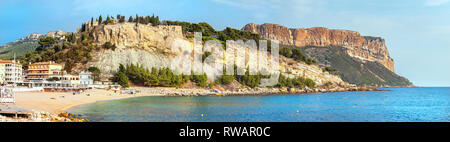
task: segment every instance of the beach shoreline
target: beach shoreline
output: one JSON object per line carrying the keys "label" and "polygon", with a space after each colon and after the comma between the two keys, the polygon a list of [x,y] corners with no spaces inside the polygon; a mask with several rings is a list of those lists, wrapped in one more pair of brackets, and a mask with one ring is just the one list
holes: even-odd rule
{"label": "beach shoreline", "polygon": [[34,112],[47,112],[56,114],[63,112],[72,107],[85,104],[94,103],[98,101],[105,101],[115,99],[119,99],[135,97],[148,96],[162,96],[158,94],[148,94],[144,93],[140,94],[126,94],[114,93],[113,91],[109,91],[102,89],[92,89],[81,93],[73,95],[73,93],[69,92],[16,92],[15,95],[16,102],[15,105]]}
{"label": "beach shoreline", "polygon": [[137,93],[131,94],[114,93],[113,91],[108,91],[104,89],[91,89],[79,94],[74,95],[70,92],[16,92],[16,105],[29,110],[41,112],[41,111],[53,113],[60,113],[75,106],[93,103],[100,101],[105,101],[115,99],[120,99],[136,97],[153,96],[229,96],[252,95],[271,95],[294,94],[317,93],[335,92],[354,91],[379,91],[375,88],[360,87],[344,88],[320,89],[306,89],[272,88],[264,88],[246,89],[221,91],[213,89],[192,88],[188,89],[184,88],[170,88],[158,87],[154,88],[142,87],[133,87],[129,90],[138,90]]}
{"label": "beach shoreline", "polygon": [[325,88],[307,89],[285,88],[243,88],[235,90],[223,90],[199,88],[185,88],[149,87],[131,87],[128,91],[132,91],[135,93],[121,93],[103,89],[90,89],[74,95],[72,92],[45,92],[39,91],[17,92],[15,94],[16,101],[13,105],[30,111],[30,113],[49,114],[56,115],[68,112],[66,111],[73,107],[102,101],[139,97],[154,96],[240,96],[263,95],[272,95],[295,94],[320,93],[354,91],[381,91],[373,87],[345,87]]}

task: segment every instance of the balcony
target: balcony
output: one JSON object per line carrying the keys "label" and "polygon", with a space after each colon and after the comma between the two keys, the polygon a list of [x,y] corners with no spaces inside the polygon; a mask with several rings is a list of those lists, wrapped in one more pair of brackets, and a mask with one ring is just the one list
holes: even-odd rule
{"label": "balcony", "polygon": [[28,75],[49,75],[49,73],[28,73]]}
{"label": "balcony", "polygon": [[51,70],[47,68],[48,69],[27,69],[30,70]]}

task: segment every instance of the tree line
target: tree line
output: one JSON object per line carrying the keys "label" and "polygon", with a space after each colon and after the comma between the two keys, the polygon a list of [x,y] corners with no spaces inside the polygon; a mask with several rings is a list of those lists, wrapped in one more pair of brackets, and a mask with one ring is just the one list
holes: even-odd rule
{"label": "tree line", "polygon": [[[114,81],[120,85],[126,88],[130,86],[130,82],[135,85],[151,87],[181,87],[181,85],[190,81],[194,83],[198,86],[203,87],[209,86],[211,89],[214,84],[219,85],[227,85],[231,83],[235,80],[241,84],[253,88],[259,86],[262,78],[266,78],[271,77],[259,74],[255,75],[250,75],[248,67],[244,75],[237,75],[238,68],[235,65],[233,75],[222,75],[217,78],[214,82],[208,82],[207,74],[203,73],[199,75],[195,75],[192,71],[192,75],[176,75],[173,71],[168,68],[151,68],[151,70],[142,66],[138,65],[131,64],[127,65],[120,64],[118,72],[114,76]],[[306,86],[310,88],[315,88],[315,82],[310,79],[302,77],[290,78],[280,75],[277,87],[290,87],[303,88]]]}
{"label": "tree line", "polygon": [[193,82],[198,86],[203,87],[207,87],[207,78],[206,74],[197,75],[191,74],[193,75],[186,75],[182,74],[177,76],[173,71],[168,68],[160,68],[160,69],[152,67],[150,71],[149,69],[139,65],[130,64],[125,66],[120,63],[118,72],[114,75],[114,79],[117,83],[123,87],[129,87],[129,81],[136,85],[151,87],[179,87],[183,84],[189,81]]}

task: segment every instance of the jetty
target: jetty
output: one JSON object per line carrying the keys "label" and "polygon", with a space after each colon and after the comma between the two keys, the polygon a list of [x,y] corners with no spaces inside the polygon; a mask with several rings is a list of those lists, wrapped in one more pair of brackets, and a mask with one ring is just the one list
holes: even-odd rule
{"label": "jetty", "polygon": [[32,111],[30,111],[26,109],[24,109],[13,104],[10,104],[0,103],[0,114],[1,116],[17,118],[28,118],[32,115]]}

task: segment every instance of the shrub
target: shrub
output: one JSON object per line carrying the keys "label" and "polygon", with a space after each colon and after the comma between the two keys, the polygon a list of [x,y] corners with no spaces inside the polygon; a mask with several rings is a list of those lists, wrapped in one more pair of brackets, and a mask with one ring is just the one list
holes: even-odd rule
{"label": "shrub", "polygon": [[202,62],[204,62],[206,58],[212,54],[211,52],[207,51],[206,52],[205,51],[203,55],[202,53]]}
{"label": "shrub", "polygon": [[290,58],[292,57],[292,52],[290,48],[288,47],[282,46],[284,47],[282,47],[279,49],[279,53],[284,56]]}
{"label": "shrub", "polygon": [[200,75],[192,75],[191,80],[192,81],[195,83],[197,84],[195,85],[202,87],[206,87],[207,83],[207,75],[204,73]]}
{"label": "shrub", "polygon": [[103,48],[108,49],[116,50],[114,49],[116,49],[116,45],[111,43],[112,42],[105,42],[103,46]]}
{"label": "shrub", "polygon": [[330,72],[337,72],[338,70],[332,67],[325,67],[325,69],[323,70]]}
{"label": "shrub", "polygon": [[232,83],[233,79],[234,81],[234,76],[230,75],[224,75],[220,76],[220,77],[216,79],[215,83],[221,85],[227,85],[231,83]]}

